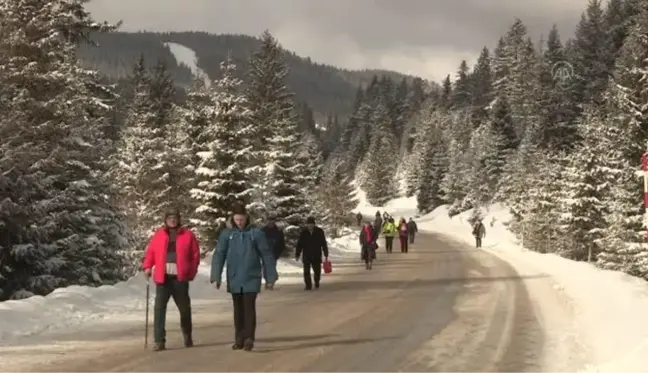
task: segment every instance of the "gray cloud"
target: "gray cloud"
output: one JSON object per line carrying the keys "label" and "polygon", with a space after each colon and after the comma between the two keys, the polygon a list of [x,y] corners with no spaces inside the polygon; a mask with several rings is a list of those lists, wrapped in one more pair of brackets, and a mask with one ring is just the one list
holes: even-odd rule
{"label": "gray cloud", "polygon": [[352,69],[367,68],[384,68],[418,75],[438,81],[448,73],[453,74],[463,58],[472,64],[483,46],[494,47],[499,37],[503,35],[516,17],[523,20],[533,38],[539,39],[542,34],[546,35],[553,24],[557,24],[564,40],[571,36],[588,0],[325,0],[93,0],[87,6],[96,19],[114,22],[124,20],[123,30],[181,31],[196,30],[218,33],[237,33],[257,35],[267,28],[276,36],[284,47],[304,56],[309,56],[315,61]]}

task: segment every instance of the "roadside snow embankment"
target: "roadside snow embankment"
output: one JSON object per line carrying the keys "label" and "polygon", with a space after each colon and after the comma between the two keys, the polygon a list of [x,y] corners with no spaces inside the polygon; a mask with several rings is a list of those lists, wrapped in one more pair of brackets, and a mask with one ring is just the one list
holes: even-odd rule
{"label": "roadside snow embankment", "polygon": [[[543,254],[527,250],[521,247],[518,239],[505,227],[511,217],[506,208],[500,205],[492,205],[488,210],[483,221],[488,231],[483,243],[484,249],[497,255],[518,267],[533,267],[553,278],[556,283],[556,290],[565,293],[571,301],[577,323],[588,345],[594,349],[592,355],[594,359],[584,371],[597,372],[646,371],[648,364],[648,305],[648,283],[641,279],[619,272],[600,269],[589,263],[572,261],[553,254]],[[443,206],[423,218],[422,229],[447,234],[473,245],[474,241],[468,219],[473,211],[468,211],[449,219],[447,213],[447,207]]]}
{"label": "roadside snow embankment", "polygon": [[[542,254],[522,248],[518,239],[508,229],[506,224],[511,218],[506,207],[497,204],[489,207],[485,213],[483,221],[488,231],[483,243],[483,249],[496,255],[513,265],[520,274],[533,275],[546,274],[552,279],[554,291],[570,304],[564,305],[572,310],[574,328],[580,344],[591,350],[589,364],[583,371],[593,372],[646,371],[648,364],[648,282],[620,272],[602,270],[588,263],[572,261],[553,254]],[[448,206],[441,206],[430,213],[416,219],[420,230],[444,234],[465,242],[471,246],[475,244],[469,220],[472,210],[463,213],[450,218],[448,214]],[[359,192],[360,204],[356,210],[372,217],[377,210],[386,211],[394,216],[416,216],[416,198],[398,198],[381,207],[375,207],[365,201],[364,192]],[[556,338],[568,341],[566,330],[564,335]]]}
{"label": "roadside snow embankment", "polygon": [[[25,338],[38,337],[52,333],[81,330],[95,326],[101,323],[115,323],[143,319],[146,303],[146,280],[141,273],[128,280],[114,285],[95,288],[82,286],[72,286],[58,289],[46,296],[36,296],[25,299],[0,302],[0,346],[4,346],[21,343]],[[229,306],[229,297],[224,290],[215,290],[209,282],[211,268],[209,256],[200,266],[198,275],[191,285],[192,304],[196,305],[223,302],[224,306]],[[358,251],[356,242],[357,234],[347,230],[342,237],[330,241],[330,257],[333,262],[355,255]],[[279,284],[297,283],[301,281],[302,265],[293,260],[281,259],[278,263],[277,269],[280,277]],[[154,296],[152,288],[150,300],[151,308]]]}

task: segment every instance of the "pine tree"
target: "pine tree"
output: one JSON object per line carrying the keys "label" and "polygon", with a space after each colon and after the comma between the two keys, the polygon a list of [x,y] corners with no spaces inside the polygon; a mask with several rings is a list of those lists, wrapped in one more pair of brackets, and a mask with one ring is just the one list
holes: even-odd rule
{"label": "pine tree", "polygon": [[253,205],[253,213],[260,215],[264,214],[266,200],[269,193],[267,182],[267,167],[270,156],[270,140],[274,137],[275,127],[284,120],[286,113],[290,112],[289,116],[293,118],[293,110],[292,95],[284,84],[288,74],[288,70],[283,60],[281,47],[276,39],[266,30],[261,36],[261,47],[250,57],[246,93],[253,119],[255,133],[249,135],[253,142],[255,164],[258,168],[252,171],[254,181],[258,189],[253,199],[258,202]]}
{"label": "pine tree", "polygon": [[0,39],[0,66],[4,66],[0,73],[0,108],[3,114],[0,120],[0,185],[1,213],[0,231],[12,231],[0,239],[2,266],[0,270],[0,287],[5,297],[21,298],[36,294],[47,294],[57,287],[75,284],[98,285],[123,280],[123,262],[118,250],[124,245],[120,217],[110,203],[111,190],[103,176],[105,171],[104,158],[109,147],[105,132],[110,105],[98,91],[110,92],[110,88],[100,83],[95,72],[83,69],[75,58],[77,43],[88,40],[91,33],[112,30],[111,26],[93,21],[85,10],[81,1],[49,1],[20,0],[0,3],[0,34],[13,36]]}
{"label": "pine tree", "polygon": [[[187,180],[185,168],[189,161],[186,157],[184,145],[187,137],[175,124],[181,119],[181,113],[173,102],[174,92],[173,84],[164,64],[160,61],[151,73],[147,72],[142,61],[134,67],[132,80],[137,83],[131,104],[126,115],[124,127],[111,172],[112,178],[120,193],[118,199],[120,208],[127,214],[133,247],[142,251],[145,243],[154,230],[160,226],[160,215],[170,207],[184,209],[184,201],[179,201],[186,191],[182,183]],[[136,255],[132,260],[137,263],[140,256]]]}
{"label": "pine tree", "polygon": [[611,59],[610,50],[607,46],[607,38],[601,0],[590,0],[586,9],[576,30],[575,43],[575,51],[573,63],[576,76],[572,89],[575,101],[580,104],[600,101],[607,86],[608,76],[608,64]]}
{"label": "pine tree", "polygon": [[300,225],[309,213],[311,208],[308,204],[303,190],[305,169],[296,156],[299,138],[298,125],[291,94],[286,87],[287,68],[281,57],[281,46],[267,30],[262,36],[262,45],[260,50],[256,52],[251,60],[250,81],[247,94],[252,112],[256,130],[253,136],[255,149],[260,149],[259,153],[263,158],[257,157],[257,164],[265,163],[266,174],[256,175],[266,179],[264,183],[257,182],[263,194],[256,209],[264,208],[265,212],[274,211],[278,219],[293,225]]}
{"label": "pine tree", "polygon": [[348,217],[357,206],[359,201],[356,197],[355,187],[353,184],[353,176],[347,172],[348,166],[344,164],[344,159],[333,159],[324,172],[322,182],[319,187],[318,195],[324,207],[325,213],[324,221],[335,227],[343,227],[348,221]]}
{"label": "pine tree", "polygon": [[253,187],[248,171],[252,163],[251,147],[249,136],[253,131],[252,113],[248,108],[247,98],[241,92],[241,81],[235,77],[236,67],[231,59],[221,62],[221,77],[210,90],[211,99],[199,111],[206,113],[209,123],[203,130],[204,148],[196,154],[200,160],[195,169],[197,182],[195,188],[190,191],[192,198],[196,200],[197,207],[192,222],[199,228],[200,236],[205,242],[214,242],[221,223],[225,221],[232,212],[233,207],[239,205],[245,206],[250,205]]}
{"label": "pine tree", "polygon": [[491,67],[490,51],[485,47],[483,48],[471,75],[471,87],[472,109],[473,109],[472,116],[476,128],[478,127],[487,119],[488,113],[487,109],[493,100],[493,77]]}
{"label": "pine tree", "polygon": [[387,108],[382,102],[378,107],[375,113],[374,122],[377,123],[377,127],[372,136],[364,167],[366,177],[363,184],[363,188],[366,192],[368,201],[375,206],[382,206],[388,201],[396,197],[396,191],[395,178],[396,170],[394,162],[385,162],[384,154],[396,154],[396,145]]}
{"label": "pine tree", "polygon": [[462,61],[457,72],[457,77],[454,83],[454,86],[452,90],[451,105],[452,109],[462,109],[472,105],[471,84],[472,83],[469,76],[469,69],[465,60]]}

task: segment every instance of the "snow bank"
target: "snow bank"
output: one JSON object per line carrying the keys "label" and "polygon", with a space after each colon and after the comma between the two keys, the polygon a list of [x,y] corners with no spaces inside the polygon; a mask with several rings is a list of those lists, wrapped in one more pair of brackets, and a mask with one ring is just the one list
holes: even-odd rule
{"label": "snow bank", "polygon": [[[542,254],[522,248],[518,239],[507,228],[506,224],[511,218],[507,208],[496,203],[485,211],[484,218],[487,234],[483,242],[483,249],[496,255],[520,269],[532,268],[551,277],[554,281],[556,290],[566,295],[575,314],[575,322],[585,343],[594,348],[594,360],[582,371],[591,372],[647,371],[648,363],[648,282],[620,272],[599,269],[587,263],[572,261],[553,254]],[[472,230],[468,221],[472,211],[467,211],[452,218],[448,216],[448,206],[441,206],[430,213],[416,219],[419,229],[448,235],[474,245]],[[366,215],[373,216],[377,210],[386,211],[395,216],[416,216],[416,198],[398,198],[381,207],[376,207],[366,202],[365,194],[360,191],[358,195],[361,200],[357,210]]]}
{"label": "snow bank", "polygon": [[[130,279],[112,286],[103,286],[96,288],[80,286],[74,286],[58,289],[46,296],[36,296],[22,300],[0,302],[0,347],[23,342],[30,338],[58,332],[72,331],[95,327],[100,323],[107,322],[116,323],[129,320],[142,319],[146,304],[146,279],[140,274]],[[229,298],[225,290],[216,291],[209,282],[210,268],[209,257],[200,265],[198,275],[190,288],[193,304],[219,303],[229,307]],[[330,256],[333,261],[343,259],[357,254],[357,233],[349,230],[345,235],[330,242]],[[302,281],[302,265],[296,261],[280,259],[277,267],[280,277],[279,284],[297,283]],[[153,300],[153,287],[151,287],[151,308]]]}
{"label": "snow bank", "polygon": [[192,49],[185,46],[181,44],[171,42],[167,42],[163,44],[168,47],[179,65],[181,64],[187,66],[192,72],[195,76],[204,79],[205,83],[208,87],[211,85],[211,81],[205,71],[198,67],[197,62],[198,58],[196,52]]}
{"label": "snow bank", "polygon": [[386,211],[387,212],[396,219],[400,219],[402,217],[408,218],[417,216],[417,202],[415,197],[400,197],[390,201],[382,207],[376,207],[367,202],[366,197],[366,193],[360,189],[356,189],[356,196],[360,202],[354,211],[369,217],[374,217],[377,210],[382,214]]}
{"label": "snow bank", "polygon": [[[141,273],[126,281],[108,286],[102,286],[97,288],[82,286],[73,286],[57,289],[46,296],[36,296],[25,299],[0,302],[0,347],[32,336],[81,329],[101,322],[126,320],[143,314],[146,306],[146,280]],[[202,263],[199,272],[190,289],[193,303],[217,302],[229,300],[225,292],[214,290],[209,281],[210,267],[209,263]],[[280,262],[277,267],[283,282],[289,282],[301,269],[290,263]],[[155,289],[151,286],[150,306],[152,307]]]}

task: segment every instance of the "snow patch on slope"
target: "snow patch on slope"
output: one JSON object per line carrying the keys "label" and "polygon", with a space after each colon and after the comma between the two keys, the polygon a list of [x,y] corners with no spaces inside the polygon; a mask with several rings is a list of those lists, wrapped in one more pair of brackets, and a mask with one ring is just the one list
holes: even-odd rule
{"label": "snow patch on slope", "polygon": [[207,74],[197,64],[198,59],[196,52],[192,49],[180,44],[172,42],[167,42],[163,44],[168,47],[175,58],[178,64],[184,65],[188,67],[196,77],[201,78],[205,81],[206,86],[210,87],[211,82]]}

